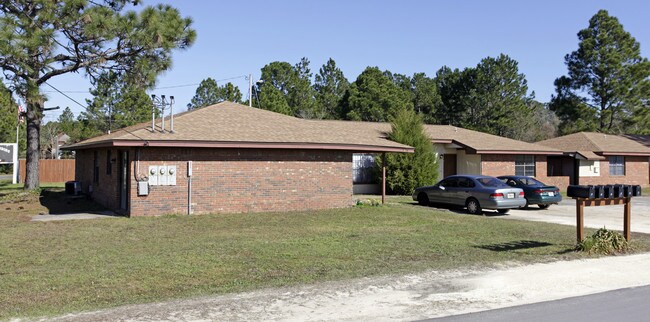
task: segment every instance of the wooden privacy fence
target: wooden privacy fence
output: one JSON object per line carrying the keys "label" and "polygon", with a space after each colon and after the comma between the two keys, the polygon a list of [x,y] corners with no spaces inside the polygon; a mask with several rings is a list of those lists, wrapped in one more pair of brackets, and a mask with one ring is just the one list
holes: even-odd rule
{"label": "wooden privacy fence", "polygon": [[[75,159],[40,159],[39,178],[40,182],[63,182],[70,181],[75,179]],[[25,159],[21,159],[19,168],[19,177],[22,184],[25,180]]]}

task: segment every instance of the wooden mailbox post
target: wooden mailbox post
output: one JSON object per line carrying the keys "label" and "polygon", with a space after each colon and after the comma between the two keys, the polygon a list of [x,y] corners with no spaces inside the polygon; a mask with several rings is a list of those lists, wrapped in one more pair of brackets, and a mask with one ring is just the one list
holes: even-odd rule
{"label": "wooden mailbox post", "polygon": [[621,197],[623,198],[602,199],[576,198],[576,209],[577,237],[577,241],[580,242],[584,239],[584,207],[595,206],[618,205],[624,204],[624,237],[629,242],[631,237],[630,232],[631,204],[631,197]]}

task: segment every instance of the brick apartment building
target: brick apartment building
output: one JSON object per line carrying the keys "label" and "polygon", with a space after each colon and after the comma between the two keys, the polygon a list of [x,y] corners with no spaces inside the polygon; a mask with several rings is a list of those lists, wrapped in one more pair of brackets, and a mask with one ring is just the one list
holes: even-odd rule
{"label": "brick apartment building", "polygon": [[157,120],[152,128],[152,123],[143,123],[65,147],[76,152],[76,180],[81,182],[82,190],[107,207],[125,215],[140,216],[163,214],[186,214],[277,211],[318,209],[350,206],[352,202],[352,154],[357,153],[413,152],[413,148],[386,139],[385,134],[370,128],[355,128],[351,123],[310,121],[228,102],[224,102],[173,116],[173,132],[170,118],[165,119],[167,126],[163,129],[161,120]]}
{"label": "brick apartment building", "polygon": [[650,149],[642,136],[621,136],[608,134],[588,132],[581,132],[538,142],[536,143],[564,151],[563,155],[550,157],[547,161],[548,175],[553,176],[569,176],[571,184],[608,184],[621,183],[648,186],[650,182]]}
{"label": "brick apartment building", "polygon": [[[372,173],[376,155],[388,152],[413,152],[413,148],[386,139],[391,124],[385,123],[317,120],[306,120],[227,102],[175,115],[173,132],[170,118],[164,118],[168,126],[163,129],[161,120],[136,125],[66,147],[76,151],[76,179],[93,199],[109,208],[126,215],[186,214],[279,211],[345,207],[352,204],[352,193],[374,193],[382,190]],[[630,138],[594,133],[579,133],[533,144],[447,125],[424,125],[439,158],[439,178],[454,174],[515,175],[533,176],[544,182],[564,189],[570,184],[593,184],[622,183],[648,186],[650,148]]]}

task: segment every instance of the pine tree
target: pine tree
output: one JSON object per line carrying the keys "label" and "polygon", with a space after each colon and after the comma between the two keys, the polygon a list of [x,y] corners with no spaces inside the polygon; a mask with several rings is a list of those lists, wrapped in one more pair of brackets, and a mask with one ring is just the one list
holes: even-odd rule
{"label": "pine tree", "polygon": [[[395,116],[391,118],[391,131],[388,136],[390,140],[411,146],[415,148],[415,152],[411,154],[407,153],[390,153],[386,155],[387,178],[386,179],[389,190],[393,193],[411,195],[416,187],[435,184],[438,178],[438,165],[437,156],[433,149],[431,141],[424,131],[423,125],[422,116],[409,109],[402,109]],[[381,162],[378,163],[381,168]]]}
{"label": "pine tree", "polygon": [[182,17],[176,9],[168,5],[147,6],[139,12],[125,11],[126,6],[138,5],[140,1],[115,0],[74,0],[52,1],[12,0],[0,2],[0,65],[8,81],[12,82],[17,95],[26,102],[27,142],[25,189],[36,189],[39,185],[39,139],[45,99],[41,87],[52,78],[67,73],[83,72],[92,78],[108,70],[123,72],[127,71],[134,83],[152,82],[158,74],[170,67],[172,50],[186,48],[193,44],[196,34],[191,27],[191,19]]}
{"label": "pine tree", "polygon": [[[646,129],[650,124],[646,123],[650,97],[650,61],[641,56],[640,45],[623,27],[616,17],[610,16],[606,10],[600,10],[589,20],[589,26],[578,33],[579,44],[577,50],[565,56],[565,60],[568,70],[568,77],[557,79],[556,86],[561,85],[557,95],[553,99],[552,106],[563,115],[580,117],[578,118],[566,117],[562,121],[571,123],[586,114],[585,108],[591,110],[596,119],[596,130],[603,132],[618,133],[626,131],[628,127],[639,130]],[[637,122],[642,122],[641,126],[632,126]],[[560,91],[566,91],[567,95],[560,95]]]}

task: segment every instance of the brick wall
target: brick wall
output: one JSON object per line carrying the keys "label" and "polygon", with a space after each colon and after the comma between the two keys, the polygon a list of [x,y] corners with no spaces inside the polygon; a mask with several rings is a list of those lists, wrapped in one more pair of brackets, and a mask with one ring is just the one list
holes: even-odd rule
{"label": "brick wall", "polygon": [[352,153],[340,151],[300,150],[241,149],[215,149],[181,148],[172,149],[156,148],[140,149],[139,171],[143,174],[147,172],[149,165],[176,165],[177,170],[176,186],[150,186],[149,196],[137,196],[135,151],[131,155],[133,173],[130,180],[130,216],[141,216],[169,214],[187,214],[188,192],[187,161],[193,161],[192,191],[192,214],[304,210],[343,207],[350,206],[352,202]]}
{"label": "brick wall", "polygon": [[[110,165],[107,161],[107,154],[110,149],[99,149],[95,150],[80,150],[75,152],[75,180],[80,181],[82,185],[82,191],[88,194],[92,185],[92,193],[90,193],[91,198],[110,209],[118,210],[119,206],[119,178],[117,168],[117,162],[110,162],[111,172],[109,175],[106,168]],[[98,163],[99,168],[98,175],[98,179],[95,183],[94,176],[94,151],[97,151]],[[117,150],[111,150],[111,160],[117,160],[118,154]]]}
{"label": "brick wall", "polygon": [[[609,176],[609,164],[608,160],[600,161],[600,176],[592,177],[579,177],[579,184],[586,185],[612,184],[616,183],[646,186],[650,185],[648,174],[650,170],[647,157],[628,157],[625,157],[625,176]],[[482,174],[491,176],[510,175],[515,174],[515,155],[482,155]],[[558,187],[562,190],[566,190],[567,186],[571,183],[571,176],[548,176],[547,165],[547,156],[537,155],[535,157],[536,172],[535,178],[549,185],[553,185]]]}
{"label": "brick wall", "polygon": [[582,185],[616,184],[615,183],[647,186],[650,184],[648,176],[649,166],[647,157],[639,157],[625,156],[625,176],[611,176],[609,170],[609,161],[608,159],[600,161],[600,176],[588,177],[580,177],[578,182]]}
{"label": "brick wall", "polygon": [[[495,154],[485,154],[480,156],[482,157],[482,174],[492,176],[511,175],[515,175],[515,155]],[[543,182],[548,185],[556,186],[565,191],[570,182],[570,176],[547,176],[547,156],[543,155],[535,155],[535,178]]]}

